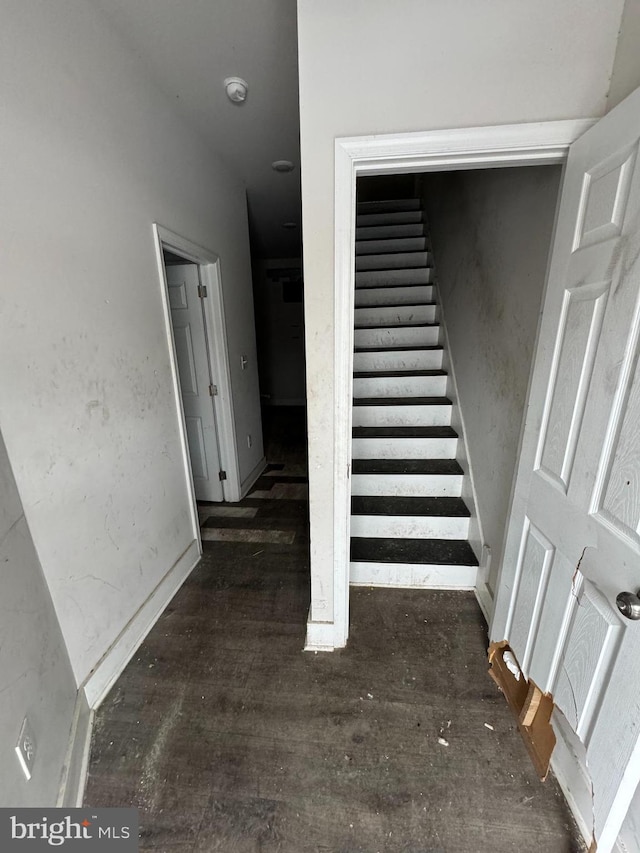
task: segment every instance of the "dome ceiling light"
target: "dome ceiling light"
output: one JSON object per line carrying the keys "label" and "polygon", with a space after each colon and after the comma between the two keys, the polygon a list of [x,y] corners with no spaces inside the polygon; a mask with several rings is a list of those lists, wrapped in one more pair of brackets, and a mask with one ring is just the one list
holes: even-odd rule
{"label": "dome ceiling light", "polygon": [[276,172],[285,173],[293,171],[294,165],[292,161],[286,160],[277,160],[272,163],[272,167]]}
{"label": "dome ceiling light", "polygon": [[229,77],[224,80],[224,86],[228,97],[234,104],[242,104],[246,99],[248,91],[248,84],[242,78],[236,77]]}
{"label": "dome ceiling light", "polygon": [[287,222],[282,223],[282,227],[288,230],[292,230],[298,227],[296,222],[289,221]]}

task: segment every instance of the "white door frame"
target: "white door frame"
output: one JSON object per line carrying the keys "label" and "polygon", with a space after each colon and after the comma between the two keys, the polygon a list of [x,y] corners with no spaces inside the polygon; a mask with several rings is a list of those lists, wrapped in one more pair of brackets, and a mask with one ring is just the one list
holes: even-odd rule
{"label": "white door frame", "polygon": [[163,248],[199,265],[201,282],[207,289],[207,298],[203,300],[205,327],[208,344],[211,375],[219,393],[213,398],[218,436],[221,468],[227,473],[227,479],[222,482],[224,499],[231,502],[239,501],[241,497],[241,486],[233,412],[233,402],[227,344],[220,257],[214,252],[198,245],[158,224],[154,224],[153,229],[167,339],[171,366],[174,394],[179,414],[179,428],[185,472],[192,496],[192,511],[199,538],[199,528],[196,500],[188,445],[169,301],[163,254]]}
{"label": "white door frame", "polygon": [[565,161],[570,144],[595,123],[595,119],[584,119],[359,137],[339,138],[335,140],[334,251],[334,412],[334,585],[333,648],[344,646],[348,637],[349,617],[350,487],[354,318],[356,178],[360,176],[515,166],[560,164]]}

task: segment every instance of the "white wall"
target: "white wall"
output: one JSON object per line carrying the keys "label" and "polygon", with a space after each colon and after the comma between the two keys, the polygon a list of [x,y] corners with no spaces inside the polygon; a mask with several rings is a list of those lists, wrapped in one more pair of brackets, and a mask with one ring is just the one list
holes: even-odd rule
{"label": "white wall", "polygon": [[607,101],[607,110],[611,109],[633,91],[640,86],[640,0],[625,0],[624,7]]}
{"label": "white wall", "polygon": [[542,120],[597,116],[604,112],[623,0],[603,4],[600,0],[540,0],[531,2],[423,0],[298,0],[303,212],[312,574],[312,619],[332,622],[333,527],[333,242],[334,141],[335,137]]}
{"label": "white wall", "polygon": [[[0,138],[0,215],[2,287],[0,294],[0,415],[7,448],[36,548],[49,586],[78,683],[82,682],[192,540],[187,488],[181,460],[176,403],[172,391],[168,349],[152,235],[154,221],[221,255],[237,433],[261,436],[245,194],[242,186],[203,140],[191,131],[139,66],[138,61],[87,0],[0,0],[0,91],[2,123]],[[239,440],[241,476],[246,476],[262,457],[261,441],[250,450]],[[249,355],[249,370],[240,371],[240,354]]]}
{"label": "white wall", "polygon": [[495,592],[495,581],[501,560],[503,540],[539,317],[561,173],[560,166],[451,172],[426,175],[423,179],[423,194],[429,220],[437,282],[444,311],[461,412],[464,420],[467,447],[485,544],[491,548],[492,557],[488,585]]}
{"label": "white wall", "polygon": [[[0,551],[1,583],[0,618],[0,806],[55,806],[73,717],[76,687],[62,635],[23,511],[3,441],[0,435]],[[14,751],[25,714],[29,719],[38,744],[31,781],[26,780]]]}

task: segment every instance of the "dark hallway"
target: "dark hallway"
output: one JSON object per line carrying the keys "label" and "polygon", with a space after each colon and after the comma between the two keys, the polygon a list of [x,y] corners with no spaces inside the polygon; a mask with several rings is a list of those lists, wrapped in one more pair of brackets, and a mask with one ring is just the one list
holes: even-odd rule
{"label": "dark hallway", "polygon": [[85,803],[94,806],[134,805],[140,809],[141,849],[153,851],[223,851],[227,853],[436,853],[565,852],[583,849],[555,780],[539,783],[503,698],[487,675],[485,627],[474,595],[467,593],[356,588],[352,590],[352,629],[347,649],[329,654],[303,653],[309,593],[308,541],[303,410],[271,410],[265,420],[270,467],[247,498],[235,505],[201,508],[205,556],[157,623],[98,712]]}

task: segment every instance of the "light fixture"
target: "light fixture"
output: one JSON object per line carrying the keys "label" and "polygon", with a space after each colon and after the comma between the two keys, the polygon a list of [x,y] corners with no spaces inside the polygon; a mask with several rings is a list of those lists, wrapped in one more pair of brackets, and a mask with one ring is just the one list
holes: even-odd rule
{"label": "light fixture", "polygon": [[297,228],[297,223],[292,221],[290,221],[282,223],[282,227],[288,230],[291,230]]}
{"label": "light fixture", "polygon": [[244,102],[247,96],[248,88],[248,84],[242,78],[236,77],[229,77],[224,80],[224,86],[228,97],[234,104],[240,104]]}
{"label": "light fixture", "polygon": [[273,169],[277,172],[285,173],[290,172],[294,169],[294,165],[292,161],[286,160],[276,160],[271,164]]}

